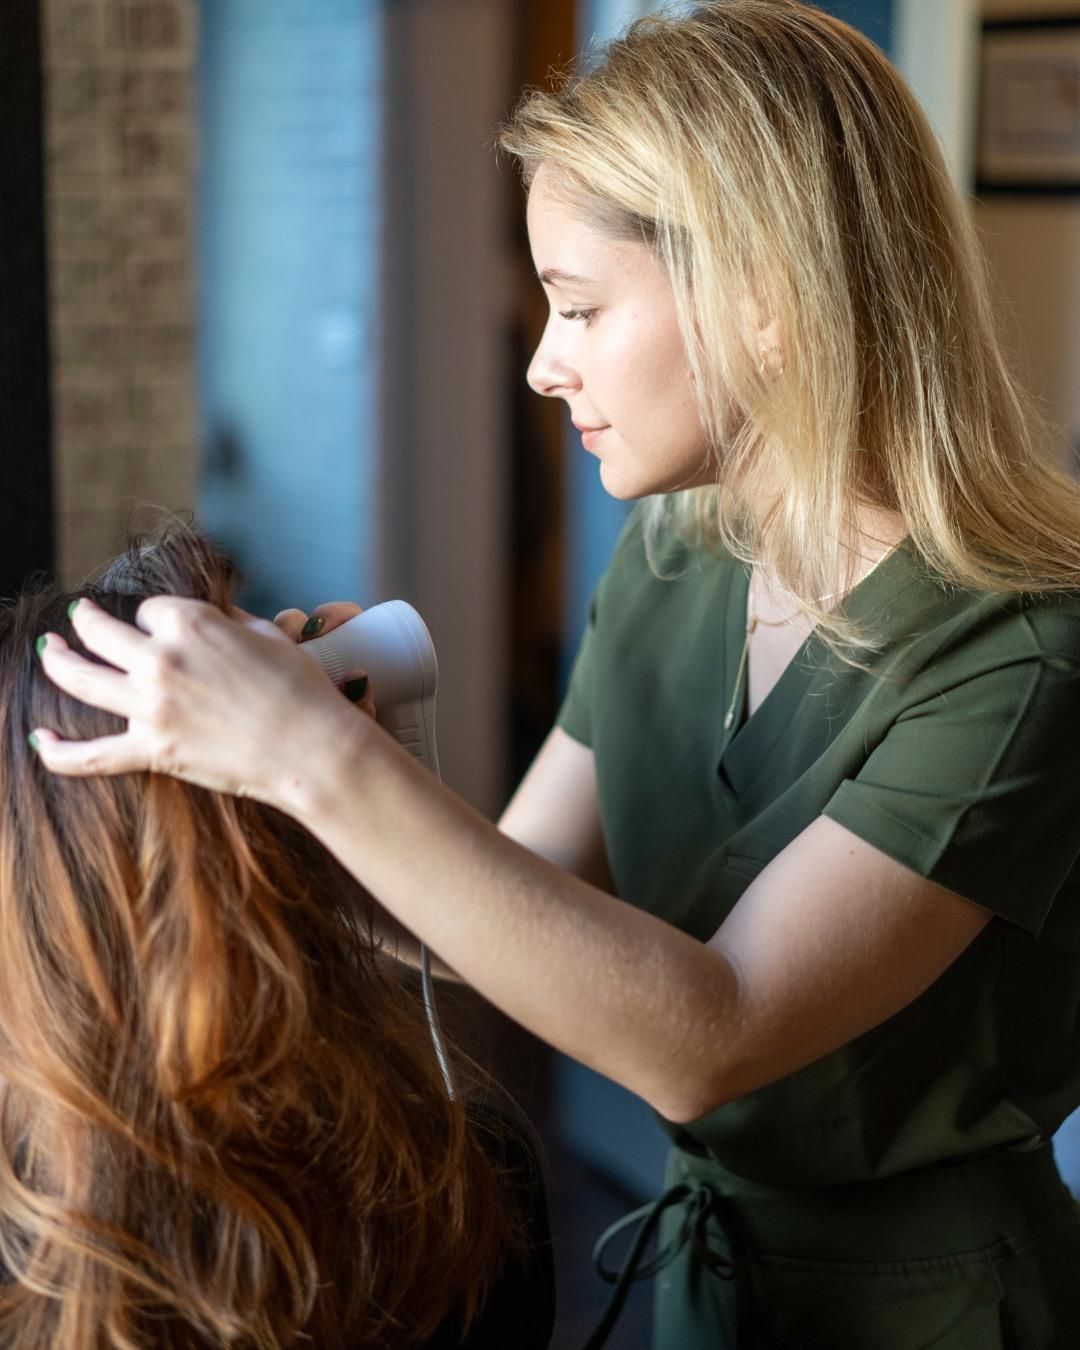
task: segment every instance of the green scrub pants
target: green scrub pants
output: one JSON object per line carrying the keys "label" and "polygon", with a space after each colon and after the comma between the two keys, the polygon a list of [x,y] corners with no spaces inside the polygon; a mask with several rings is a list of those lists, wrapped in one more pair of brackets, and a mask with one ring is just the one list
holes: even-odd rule
{"label": "green scrub pants", "polygon": [[[598,1268],[614,1284],[656,1276],[653,1350],[1080,1350],[1080,1209],[1062,1183],[1048,1145],[1029,1151],[1002,1151],[870,1182],[815,1188],[779,1188],[752,1183],[728,1173],[712,1160],[675,1147],[670,1154],[665,1195],[609,1230],[597,1248]],[[616,1231],[634,1224],[638,1230],[621,1272],[603,1271],[604,1248]],[[617,1289],[608,1317],[588,1344],[594,1350],[605,1341],[622,1303]],[[659,1229],[657,1256],[642,1259],[649,1234]]]}

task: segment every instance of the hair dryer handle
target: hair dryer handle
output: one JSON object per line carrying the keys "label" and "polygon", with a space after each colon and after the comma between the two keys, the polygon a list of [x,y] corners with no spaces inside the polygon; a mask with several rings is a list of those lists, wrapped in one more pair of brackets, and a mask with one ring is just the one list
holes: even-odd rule
{"label": "hair dryer handle", "polygon": [[373,683],[378,720],[410,754],[422,761],[438,776],[439,772],[435,733],[435,699],[438,671],[435,649],[429,633],[418,612],[405,601],[393,600],[372,607],[326,635],[300,644],[300,650],[320,664],[332,681],[340,686],[349,672],[365,670]]}

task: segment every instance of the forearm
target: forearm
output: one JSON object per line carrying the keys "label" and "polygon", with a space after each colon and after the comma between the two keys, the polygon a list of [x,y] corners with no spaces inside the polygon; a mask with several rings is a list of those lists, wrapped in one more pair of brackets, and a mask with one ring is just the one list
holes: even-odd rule
{"label": "forearm", "polygon": [[704,1085],[716,1082],[723,1027],[736,997],[735,976],[723,956],[658,919],[633,908],[522,848],[411,760],[374,725],[351,717],[290,808],[397,920],[496,1006],[552,1045],[634,1091],[673,1120],[695,1114]]}
{"label": "forearm", "polygon": [[[390,958],[417,970],[421,967],[421,941],[401,923],[383,906],[372,900],[374,908],[374,928],[381,951]],[[431,973],[436,979],[461,982],[461,977],[436,955],[429,951]]]}

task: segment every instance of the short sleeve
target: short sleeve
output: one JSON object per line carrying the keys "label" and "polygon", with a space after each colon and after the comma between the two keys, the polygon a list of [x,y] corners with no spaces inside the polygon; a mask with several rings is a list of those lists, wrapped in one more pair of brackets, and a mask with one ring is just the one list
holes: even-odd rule
{"label": "short sleeve", "polygon": [[1080,856],[1080,747],[1074,731],[1080,721],[1080,662],[1073,656],[1030,653],[974,674],[902,710],[854,779],[845,779],[826,806],[824,814],[919,874],[966,897],[1037,936],[1056,895]]}

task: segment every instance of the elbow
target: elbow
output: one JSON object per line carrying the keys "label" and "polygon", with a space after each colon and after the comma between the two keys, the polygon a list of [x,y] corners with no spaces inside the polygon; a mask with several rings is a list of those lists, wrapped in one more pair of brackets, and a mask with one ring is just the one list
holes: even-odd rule
{"label": "elbow", "polygon": [[748,1095],[777,1081],[793,1068],[769,1063],[766,1057],[760,1053],[752,1059],[742,1056],[715,1068],[710,1072],[695,1076],[687,1073],[679,1085],[665,1084],[665,1090],[648,1098],[650,1105],[667,1121],[674,1125],[688,1125]]}
{"label": "elbow", "polygon": [[687,1126],[736,1100],[738,1094],[722,1083],[702,1082],[684,1085],[684,1090],[650,1095],[649,1104],[664,1120],[673,1125]]}
{"label": "elbow", "polygon": [[743,982],[734,959],[716,948],[704,948],[705,967],[696,980],[688,980],[689,993],[668,1024],[683,1029],[678,1040],[663,1047],[652,1064],[652,1091],[644,1095],[658,1115],[673,1125],[689,1125],[741,1098],[753,1084],[755,1062],[760,1058],[751,1020],[746,1013],[746,1001],[741,992]]}

